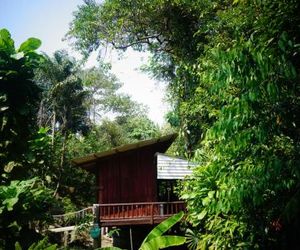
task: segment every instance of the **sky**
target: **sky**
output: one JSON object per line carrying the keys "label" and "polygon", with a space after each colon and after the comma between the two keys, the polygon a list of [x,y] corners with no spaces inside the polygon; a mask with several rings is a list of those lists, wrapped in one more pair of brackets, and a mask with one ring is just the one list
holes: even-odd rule
{"label": "sky", "polygon": [[[16,48],[24,41],[30,37],[35,37],[40,39],[42,43],[40,50],[50,55],[55,51],[61,49],[67,49],[71,55],[78,57],[79,55],[75,50],[74,52],[68,42],[62,40],[68,30],[69,24],[73,18],[72,14],[83,1],[81,0],[0,0],[0,28],[7,28],[15,41]],[[158,83],[147,75],[139,70],[139,67],[147,62],[148,54],[134,51],[129,49],[120,60],[114,50],[106,56],[105,61],[111,63],[113,72],[123,84],[121,91],[132,96],[132,99],[149,106],[149,117],[155,122],[161,126],[164,122],[164,116],[167,109],[167,105],[164,101],[164,96],[165,88],[162,83]],[[86,67],[97,65],[96,57],[94,54],[88,62]]]}

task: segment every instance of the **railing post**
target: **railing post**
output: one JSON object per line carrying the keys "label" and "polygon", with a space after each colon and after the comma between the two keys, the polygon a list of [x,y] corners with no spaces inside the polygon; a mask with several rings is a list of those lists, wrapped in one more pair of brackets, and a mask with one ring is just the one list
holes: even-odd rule
{"label": "railing post", "polygon": [[151,215],[150,224],[153,224],[154,222],[154,217],[153,219],[154,215],[154,205],[152,202],[150,208]]}
{"label": "railing post", "polygon": [[159,204],[159,213],[160,215],[164,215],[164,206],[161,202],[161,204]]}

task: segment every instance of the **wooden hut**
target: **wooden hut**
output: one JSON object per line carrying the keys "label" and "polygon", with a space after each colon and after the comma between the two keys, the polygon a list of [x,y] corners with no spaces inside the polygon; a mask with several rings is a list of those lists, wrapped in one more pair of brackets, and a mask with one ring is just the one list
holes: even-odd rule
{"label": "wooden hut", "polygon": [[[157,139],[147,140],[131,144],[118,147],[111,150],[99,153],[95,153],[82,158],[74,159],[73,163],[96,175],[97,185],[97,204],[100,208],[100,223],[104,226],[148,224],[158,223],[167,217],[184,209],[184,203],[175,199],[164,200],[159,195],[158,177],[163,177],[161,172],[158,168],[157,163],[162,162],[161,157],[161,153],[165,153],[176,138],[176,134],[171,134]],[[172,159],[175,167],[175,171],[180,172],[180,165],[184,162]],[[183,169],[179,179],[187,172]],[[171,169],[171,165],[169,165],[166,171],[170,173]],[[172,174],[168,174],[170,179]]]}

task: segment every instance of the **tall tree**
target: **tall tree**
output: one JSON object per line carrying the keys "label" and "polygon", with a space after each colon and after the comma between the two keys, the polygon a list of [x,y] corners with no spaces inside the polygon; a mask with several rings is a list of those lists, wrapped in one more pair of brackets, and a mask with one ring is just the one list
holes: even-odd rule
{"label": "tall tree", "polygon": [[[70,39],[75,39],[75,46],[85,54],[102,46],[111,46],[115,48],[124,50],[129,47],[139,50],[148,50],[153,54],[149,67],[148,67],[154,76],[169,82],[169,98],[174,108],[173,114],[177,114],[176,123],[181,129],[180,135],[185,143],[185,149],[191,156],[196,145],[203,136],[204,130],[199,122],[190,121],[202,119],[206,122],[207,116],[200,112],[203,110],[186,108],[194,97],[198,82],[197,74],[192,74],[191,70],[197,62],[197,58],[203,53],[205,44],[210,33],[207,28],[209,23],[216,19],[216,13],[224,7],[218,3],[223,1],[191,1],[187,0],[175,1],[162,0],[148,1],[141,0],[127,1],[113,0],[100,3],[91,0],[84,3],[74,15],[75,18],[70,27],[69,35]],[[175,116],[169,114],[169,118],[173,125]]]}
{"label": "tall tree", "polygon": [[99,68],[94,67],[89,69],[83,70],[82,73],[83,84],[87,90],[90,97],[87,101],[87,105],[89,109],[89,114],[93,124],[97,124],[102,117],[108,112],[112,111],[113,108],[111,104],[111,100],[117,96],[116,91],[121,87],[121,83],[118,80],[115,75],[111,74],[107,66],[102,64]]}
{"label": "tall tree", "polygon": [[52,133],[53,133],[57,130],[61,131],[64,135],[67,131],[74,132],[84,132],[87,128],[87,114],[84,102],[86,101],[87,93],[83,88],[82,80],[79,75],[79,66],[75,59],[69,56],[66,51],[56,51],[52,58],[46,55],[45,54],[46,59],[36,74],[36,80],[44,89],[44,97],[41,103],[39,117],[41,126],[49,126],[51,121]]}
{"label": "tall tree", "polygon": [[[44,97],[41,102],[39,115],[40,125],[47,126],[51,121],[52,143],[53,150],[59,151],[59,161],[52,163],[58,167],[52,169],[56,169],[56,182],[57,184],[56,191],[58,191],[60,185],[63,169],[65,163],[67,140],[70,133],[80,132],[85,133],[88,128],[87,120],[88,120],[86,108],[84,104],[87,96],[87,92],[83,88],[82,80],[79,76],[79,67],[75,59],[69,56],[66,51],[56,51],[52,58],[45,55],[46,60],[44,61],[36,75],[36,80],[40,85],[44,87]],[[61,139],[61,143],[54,145],[55,141],[55,136],[58,132],[62,134],[56,139]]]}

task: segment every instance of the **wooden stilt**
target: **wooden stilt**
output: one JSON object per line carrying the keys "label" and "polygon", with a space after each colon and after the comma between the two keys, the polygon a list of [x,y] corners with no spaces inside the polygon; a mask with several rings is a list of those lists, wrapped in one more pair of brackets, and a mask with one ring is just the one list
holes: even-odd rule
{"label": "wooden stilt", "polygon": [[130,226],[129,230],[130,236],[130,249],[133,250],[133,240],[132,233],[132,229]]}
{"label": "wooden stilt", "polygon": [[63,245],[65,248],[68,244],[69,231],[68,233],[68,231],[64,231],[63,235],[64,233],[63,240]]}
{"label": "wooden stilt", "polygon": [[94,239],[93,240],[93,247],[96,248],[101,248],[101,242],[102,232],[100,222],[100,207],[96,204],[93,205],[94,221],[94,225],[98,225],[99,227],[100,233],[98,238]]}
{"label": "wooden stilt", "polygon": [[98,240],[99,243],[98,244],[100,249],[102,246],[102,229],[100,223],[99,224],[100,234]]}

